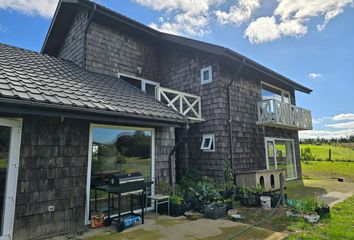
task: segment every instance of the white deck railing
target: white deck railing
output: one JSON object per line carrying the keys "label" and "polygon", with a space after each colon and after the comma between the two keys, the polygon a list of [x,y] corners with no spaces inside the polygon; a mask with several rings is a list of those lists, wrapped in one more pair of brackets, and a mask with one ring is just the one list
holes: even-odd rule
{"label": "white deck railing", "polygon": [[311,111],[286,103],[271,99],[267,100],[263,100],[257,103],[258,113],[258,120],[257,124],[262,125],[278,127],[288,128],[300,130],[312,130],[312,120]]}
{"label": "white deck railing", "polygon": [[201,111],[201,97],[196,95],[190,94],[183,92],[170,89],[161,87],[158,87],[157,94],[158,100],[164,103],[168,106],[172,108],[176,111],[187,117],[192,120],[199,121],[203,121]]}

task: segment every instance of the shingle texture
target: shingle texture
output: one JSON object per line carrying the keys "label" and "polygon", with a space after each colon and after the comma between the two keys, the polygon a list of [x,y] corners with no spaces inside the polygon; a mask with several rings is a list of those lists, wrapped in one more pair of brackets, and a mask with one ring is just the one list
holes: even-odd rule
{"label": "shingle texture", "polygon": [[68,61],[59,59],[45,55],[0,43],[0,98],[8,98],[45,103],[75,107],[79,110],[90,109],[95,109],[105,113],[113,112],[128,116],[137,117],[142,116],[156,118],[160,120],[173,120],[184,121],[184,117],[133,86],[117,78],[101,74],[93,73],[83,69]]}

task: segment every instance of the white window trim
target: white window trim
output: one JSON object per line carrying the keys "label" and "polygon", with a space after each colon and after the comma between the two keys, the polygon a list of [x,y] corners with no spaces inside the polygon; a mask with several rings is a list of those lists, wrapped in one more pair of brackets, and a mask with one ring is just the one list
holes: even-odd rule
{"label": "white window trim", "polygon": [[[90,126],[89,137],[88,160],[87,172],[86,191],[85,217],[84,224],[84,225],[88,225],[90,224],[89,215],[90,193],[91,187],[91,179],[92,159],[93,137],[93,129],[96,128],[101,128],[122,129],[142,131],[151,131],[151,139],[152,137],[151,143],[152,147],[151,152],[151,181],[153,182],[151,188],[151,194],[153,195],[155,192],[155,154],[156,149],[155,142],[156,142],[155,137],[155,129],[153,128],[146,128],[134,127],[115,125],[95,124],[91,123]],[[147,208],[147,210],[151,210],[155,208],[152,204],[152,207]],[[111,215],[114,216],[116,215]]]}
{"label": "white window trim", "polygon": [[263,90],[263,85],[266,85],[272,88],[279,90],[281,93],[282,102],[284,102],[284,95],[287,94],[288,94],[289,98],[289,104],[292,104],[292,100],[291,97],[290,92],[283,89],[275,86],[271,84],[267,83],[263,81],[261,81],[261,90]]}
{"label": "white window trim", "polygon": [[[203,134],[202,143],[200,149],[206,152],[215,152],[215,135],[213,134]],[[206,139],[210,139],[210,141],[208,147],[204,147],[204,146]],[[213,149],[211,149],[211,147],[213,144]]]}
{"label": "white window trim", "polygon": [[122,73],[118,73],[118,78],[122,77],[121,76],[130,78],[141,81],[141,90],[144,92],[146,92],[146,84],[156,85],[155,86],[155,98],[157,98],[157,93],[156,88],[160,87],[160,83],[150,80],[138,77],[137,77],[133,75]]}
{"label": "white window trim", "polygon": [[[265,137],[264,143],[266,155],[266,160],[267,170],[269,170],[268,152],[267,143],[268,142],[273,142],[274,144],[274,150],[276,151],[275,145],[275,141],[290,141],[292,144],[293,152],[293,156],[295,171],[295,177],[286,179],[287,181],[294,180],[298,178],[297,165],[295,150],[295,148],[294,139],[278,138],[269,137]],[[275,159],[275,169],[279,169],[277,167],[277,155],[275,151],[274,155]]]}
{"label": "white window trim", "polygon": [[[213,79],[212,66],[207,66],[209,67],[205,67],[201,69],[200,73],[201,83],[202,85],[212,82]],[[203,76],[205,71],[209,71],[209,78],[210,76],[209,80],[202,80],[204,79]]]}
{"label": "white window trim", "polygon": [[22,128],[22,119],[6,118],[0,117],[0,126],[5,126],[11,128],[11,133],[9,154],[6,184],[5,188],[4,211],[3,213],[5,217],[2,228],[3,233],[0,236],[0,240],[8,240],[12,239],[13,233],[15,214],[17,191],[18,174],[20,153],[21,144]]}

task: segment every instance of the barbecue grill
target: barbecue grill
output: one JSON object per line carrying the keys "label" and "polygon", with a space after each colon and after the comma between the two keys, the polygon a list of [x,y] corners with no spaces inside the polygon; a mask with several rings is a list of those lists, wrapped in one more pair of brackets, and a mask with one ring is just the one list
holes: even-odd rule
{"label": "barbecue grill", "polygon": [[[100,185],[93,185],[95,192],[95,211],[97,211],[97,190],[103,191],[108,193],[108,210],[107,217],[104,222],[104,226],[110,226],[113,221],[117,223],[116,227],[117,231],[121,231],[128,225],[125,223],[129,222],[129,219],[134,219],[135,223],[139,218],[144,225],[144,215],[146,192],[146,188],[152,184],[152,182],[145,182],[142,174],[137,172],[135,173],[127,173],[111,174],[108,179],[108,184]],[[127,195],[131,196],[130,197],[130,212],[128,213],[122,214],[122,197]],[[133,197],[139,195],[140,195],[141,213],[135,213],[133,207]],[[110,215],[112,210],[118,210],[118,215],[114,217]],[[114,207],[114,196],[117,196],[117,207]]]}

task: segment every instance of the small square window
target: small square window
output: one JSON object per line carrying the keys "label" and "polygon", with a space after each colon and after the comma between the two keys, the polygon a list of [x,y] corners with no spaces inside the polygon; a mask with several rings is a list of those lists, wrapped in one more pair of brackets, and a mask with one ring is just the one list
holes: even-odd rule
{"label": "small square window", "polygon": [[209,66],[207,67],[206,67],[202,69],[201,70],[201,84],[204,84],[212,82],[212,68],[213,67]]}
{"label": "small square window", "polygon": [[202,136],[204,137],[203,138],[201,146],[201,150],[206,151],[215,151],[215,138],[214,134],[206,134]]}

